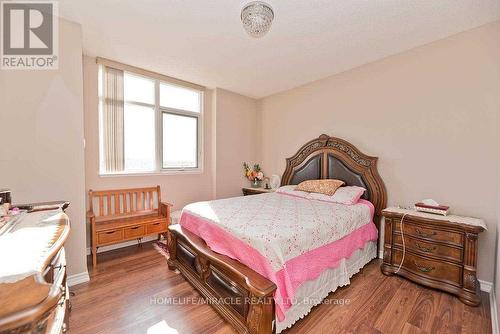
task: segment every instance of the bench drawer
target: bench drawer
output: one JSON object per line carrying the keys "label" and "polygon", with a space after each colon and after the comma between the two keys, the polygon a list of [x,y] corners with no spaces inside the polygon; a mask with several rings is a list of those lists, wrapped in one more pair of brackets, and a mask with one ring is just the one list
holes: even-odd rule
{"label": "bench drawer", "polygon": [[98,244],[102,245],[103,244],[111,243],[119,241],[124,239],[123,233],[123,229],[117,229],[115,230],[111,230],[107,231],[99,232],[97,237],[98,239]]}
{"label": "bench drawer", "polygon": [[143,237],[145,233],[145,226],[143,225],[136,225],[138,226],[133,226],[125,228],[124,229],[124,238],[127,239],[137,237]]}
{"label": "bench drawer", "polygon": [[146,229],[146,233],[149,234],[155,233],[166,232],[167,228],[167,223],[165,222],[155,222],[147,224]]}

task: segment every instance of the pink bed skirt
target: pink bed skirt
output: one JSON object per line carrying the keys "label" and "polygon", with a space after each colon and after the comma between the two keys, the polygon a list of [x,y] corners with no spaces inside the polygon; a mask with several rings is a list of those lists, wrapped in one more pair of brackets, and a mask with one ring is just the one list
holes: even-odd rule
{"label": "pink bed skirt", "polygon": [[307,252],[288,261],[284,264],[283,268],[275,273],[267,259],[254,248],[209,221],[203,219],[184,211],[180,219],[180,225],[204,240],[213,251],[230,257],[238,261],[275,283],[277,287],[274,297],[276,308],[276,314],[278,321],[283,321],[285,317],[285,311],[291,307],[296,290],[303,282],[316,279],[326,269],[338,267],[342,259],[349,258],[356,250],[364,248],[366,242],[378,240],[378,232],[373,222],[364,225],[345,237],[339,240]]}

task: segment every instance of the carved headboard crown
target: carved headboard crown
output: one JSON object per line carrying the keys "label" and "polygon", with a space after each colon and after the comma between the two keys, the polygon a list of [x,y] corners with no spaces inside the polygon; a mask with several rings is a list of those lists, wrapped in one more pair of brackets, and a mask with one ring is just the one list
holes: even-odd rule
{"label": "carved headboard crown", "polygon": [[323,134],[317,138],[310,141],[301,147],[295,155],[286,159],[286,168],[282,178],[281,185],[297,184],[305,180],[318,179],[339,179],[344,181],[348,185],[355,185],[363,187],[367,190],[362,198],[369,200],[375,206],[376,223],[378,228],[381,211],[385,208],[387,200],[385,185],[377,170],[377,162],[378,158],[369,156],[361,152],[352,144],[342,139]]}

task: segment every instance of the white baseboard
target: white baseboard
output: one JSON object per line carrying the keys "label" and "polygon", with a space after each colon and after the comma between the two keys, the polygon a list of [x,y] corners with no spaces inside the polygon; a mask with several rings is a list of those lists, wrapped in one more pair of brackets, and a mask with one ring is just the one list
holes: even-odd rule
{"label": "white baseboard", "polygon": [[[99,247],[96,253],[100,253],[110,251],[116,249],[122,248],[134,245],[136,245],[139,243],[135,240],[131,240],[122,243]],[[145,237],[142,239],[142,243],[149,242],[157,239],[157,236],[147,236],[149,237]],[[89,255],[91,254],[91,249],[89,246],[86,251],[86,254]]]}
{"label": "white baseboard", "polygon": [[491,294],[493,291],[493,283],[491,282],[486,281],[478,279],[479,283],[480,283],[481,291],[483,291]]}
{"label": "white baseboard", "polygon": [[490,308],[492,327],[492,334],[500,334],[499,327],[498,317],[496,300],[495,289],[493,288],[490,293]]}
{"label": "white baseboard", "polygon": [[79,273],[78,274],[70,275],[67,278],[67,282],[68,286],[72,286],[90,281],[90,279],[89,275],[87,271]]}

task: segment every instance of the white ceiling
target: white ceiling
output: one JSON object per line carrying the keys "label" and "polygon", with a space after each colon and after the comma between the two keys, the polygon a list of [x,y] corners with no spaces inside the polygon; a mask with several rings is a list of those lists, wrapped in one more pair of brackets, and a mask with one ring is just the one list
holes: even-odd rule
{"label": "white ceiling", "polygon": [[59,0],[61,16],[82,24],[84,54],[104,57],[210,87],[219,87],[245,95],[258,98],[295,87],[421,45],[500,19],[500,0],[268,0],[275,12],[275,19],[269,33],[261,39],[254,39],[246,35],[240,21],[240,9],[246,1],[234,0]]}

